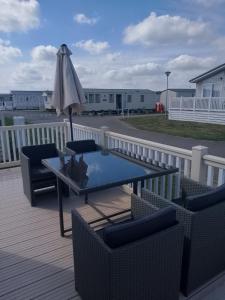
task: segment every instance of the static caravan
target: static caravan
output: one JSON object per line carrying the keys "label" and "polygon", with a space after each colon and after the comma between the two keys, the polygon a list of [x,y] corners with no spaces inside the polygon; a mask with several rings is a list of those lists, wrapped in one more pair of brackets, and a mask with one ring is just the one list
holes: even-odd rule
{"label": "static caravan", "polygon": [[13,104],[14,109],[19,110],[42,110],[44,107],[44,102],[43,91],[11,91]]}
{"label": "static caravan", "polygon": [[0,110],[11,110],[13,109],[13,105],[12,98],[11,94],[0,94]]}
{"label": "static caravan", "polygon": [[128,111],[126,110],[133,111],[144,110],[148,111],[152,111],[155,109],[155,105],[157,100],[157,96],[156,92],[150,90],[144,89],[94,89],[86,88],[84,90],[85,94],[86,102],[84,106],[85,111],[91,112],[110,111]]}
{"label": "static caravan", "polygon": [[[84,104],[84,112],[88,113],[90,112],[94,113],[103,112],[114,112],[116,113],[126,111],[134,112],[143,111],[153,111],[155,108],[155,106],[158,96],[156,92],[146,89],[102,89],[88,88],[84,88],[85,97],[86,101]],[[52,92],[48,91],[43,93],[45,109],[49,110],[53,108],[52,105]]]}

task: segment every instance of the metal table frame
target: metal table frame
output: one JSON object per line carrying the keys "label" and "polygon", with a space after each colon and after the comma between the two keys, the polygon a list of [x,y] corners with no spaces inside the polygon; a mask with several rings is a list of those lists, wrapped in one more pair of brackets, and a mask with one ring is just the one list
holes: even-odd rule
{"label": "metal table frame", "polygon": [[[88,204],[88,194],[92,192],[103,190],[122,185],[132,183],[133,187],[133,193],[137,195],[138,186],[138,182],[141,182],[141,187],[144,187],[144,180],[158,177],[178,172],[179,168],[162,169],[164,168],[154,166],[149,163],[144,162],[119,153],[115,153],[115,151],[112,151],[112,154],[116,154],[125,159],[129,160],[134,163],[138,164],[146,168],[158,170],[158,173],[143,175],[145,176],[133,177],[132,179],[122,180],[118,180],[118,182],[110,183],[99,186],[92,188],[87,188],[81,189],[77,186],[75,182],[54,168],[48,163],[48,159],[42,160],[43,165],[50,169],[56,176],[57,180],[57,193],[59,214],[60,232],[61,236],[64,237],[66,232],[71,232],[72,228],[65,229],[64,225],[63,210],[62,183],[64,183],[68,185],[77,195],[85,195],[85,203]],[[100,218],[89,223],[91,224],[105,219],[110,220],[110,218],[129,211],[130,210],[123,210],[123,211],[110,215],[106,216],[102,214],[102,218]]]}

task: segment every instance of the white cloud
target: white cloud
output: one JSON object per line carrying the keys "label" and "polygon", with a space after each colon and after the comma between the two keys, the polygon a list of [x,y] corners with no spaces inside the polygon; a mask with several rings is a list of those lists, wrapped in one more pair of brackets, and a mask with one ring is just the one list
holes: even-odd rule
{"label": "white cloud", "polygon": [[208,8],[211,7],[220,5],[225,3],[225,0],[194,0],[192,1],[198,4]]}
{"label": "white cloud", "polygon": [[0,39],[0,64],[7,63],[5,62],[11,61],[11,60],[16,58],[22,56],[22,53],[20,49],[15,47],[12,47],[9,40],[4,40]]}
{"label": "white cloud", "polygon": [[95,74],[96,71],[93,69],[83,65],[79,64],[77,65],[75,65],[76,73],[77,71],[78,76],[82,76],[83,77],[88,75],[92,75]]}
{"label": "white cloud", "polygon": [[27,30],[39,27],[40,23],[39,16],[39,4],[37,0],[0,0],[0,31],[5,32],[10,32],[27,31]]}
{"label": "white cloud", "polygon": [[31,56],[33,60],[38,61],[56,61],[56,55],[57,51],[58,51],[56,47],[50,45],[44,46],[45,45],[41,45],[34,47],[31,52]]}
{"label": "white cloud", "polygon": [[106,54],[106,59],[109,61],[115,61],[119,58],[121,57],[121,53],[119,52],[112,52],[114,53],[110,53]]}
{"label": "white cloud", "polygon": [[12,85],[20,88],[31,89],[50,89],[53,87],[53,83],[55,71],[56,63],[56,56],[57,48],[51,45],[38,45],[31,50],[31,60],[27,62],[23,62],[16,65],[12,77]]}
{"label": "white cloud", "polygon": [[131,25],[126,28],[124,32],[124,43],[129,44],[141,44],[147,46],[152,46],[158,44],[178,44],[181,42],[187,43],[191,43],[194,41],[198,42],[204,40],[208,40],[211,35],[211,31],[209,25],[201,21],[193,21],[189,19],[180,16],[176,16],[164,15],[158,16],[154,13],[151,13],[150,15],[139,23],[135,25]]}
{"label": "white cloud", "polygon": [[100,54],[102,53],[110,47],[109,43],[105,41],[101,41],[97,42],[97,40],[95,43],[95,41],[91,39],[89,40],[84,40],[80,41],[75,44],[76,47],[84,50],[90,53],[91,54]]}
{"label": "white cloud", "polygon": [[84,14],[80,13],[81,14],[76,14],[74,17],[74,21],[80,24],[84,24],[93,25],[97,23],[98,22],[98,18],[92,18],[88,17]]}
{"label": "white cloud", "polygon": [[11,80],[11,84],[13,88],[26,89],[52,89],[53,87],[53,82],[55,70],[55,64],[51,61],[39,61],[41,62],[36,61],[32,61],[30,62],[20,63],[16,66],[15,66],[13,74]]}
{"label": "white cloud", "polygon": [[216,65],[216,59],[213,57],[207,57],[205,58],[187,55],[180,55],[175,58],[168,61],[167,68],[172,69],[184,71],[190,71],[192,70],[197,71],[195,70],[209,69],[214,66]]}
{"label": "white cloud", "polygon": [[155,63],[146,63],[144,64],[135,64],[131,66],[115,69],[110,70],[105,73],[106,77],[114,79],[126,79],[138,76],[144,76],[153,75],[153,76],[158,74],[163,71],[160,65]]}

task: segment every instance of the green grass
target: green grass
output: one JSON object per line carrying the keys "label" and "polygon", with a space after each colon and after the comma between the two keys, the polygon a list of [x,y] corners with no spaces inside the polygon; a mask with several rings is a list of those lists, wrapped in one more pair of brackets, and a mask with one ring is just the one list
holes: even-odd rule
{"label": "green grass", "polygon": [[197,139],[209,140],[220,141],[225,141],[225,125],[206,124],[193,122],[188,122],[169,120],[164,116],[155,115],[155,116],[132,117],[124,119],[124,121],[130,124],[136,128],[139,129],[148,131],[155,132],[163,133],[176,136],[187,137]]}
{"label": "green grass", "polygon": [[5,126],[12,126],[13,124],[13,118],[11,117],[5,117]]}
{"label": "green grass", "polygon": [[[13,118],[11,117],[6,117],[4,118],[5,124],[5,126],[10,126],[14,125],[13,122]],[[28,124],[30,124],[26,119],[25,122],[26,126]]]}

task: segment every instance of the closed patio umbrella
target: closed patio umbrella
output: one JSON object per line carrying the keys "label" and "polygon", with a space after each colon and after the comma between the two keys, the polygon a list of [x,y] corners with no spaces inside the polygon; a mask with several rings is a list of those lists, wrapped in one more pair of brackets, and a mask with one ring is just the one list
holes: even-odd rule
{"label": "closed patio umbrella", "polygon": [[71,140],[73,141],[72,116],[73,112],[80,112],[82,109],[82,105],[85,101],[84,93],[80,82],[70,57],[72,53],[68,48],[66,44],[62,44],[59,49],[57,53],[57,59],[56,68],[54,89],[53,96],[53,105],[56,109],[58,115],[64,113],[69,115],[71,135]]}

